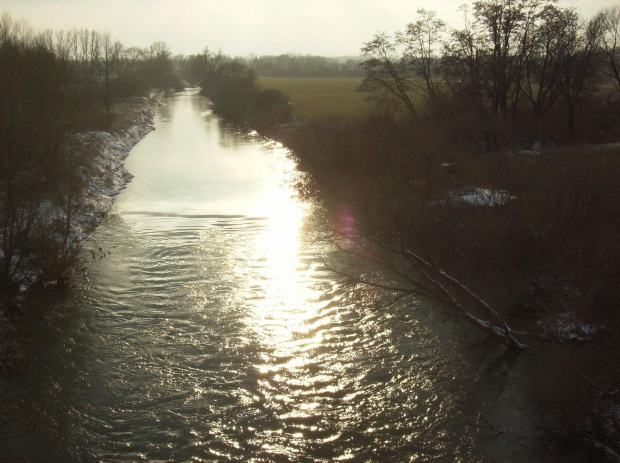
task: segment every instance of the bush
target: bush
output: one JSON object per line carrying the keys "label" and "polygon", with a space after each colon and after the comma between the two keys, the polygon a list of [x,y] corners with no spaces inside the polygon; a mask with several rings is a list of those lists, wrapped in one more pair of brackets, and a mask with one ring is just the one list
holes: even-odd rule
{"label": "bush", "polygon": [[266,89],[260,89],[257,84],[257,79],[255,71],[238,62],[234,61],[220,65],[213,74],[208,76],[203,80],[201,93],[209,98],[214,104],[214,110],[223,116],[239,122],[248,124],[254,128],[261,131],[285,122],[289,119],[291,109],[286,96],[280,90]]}

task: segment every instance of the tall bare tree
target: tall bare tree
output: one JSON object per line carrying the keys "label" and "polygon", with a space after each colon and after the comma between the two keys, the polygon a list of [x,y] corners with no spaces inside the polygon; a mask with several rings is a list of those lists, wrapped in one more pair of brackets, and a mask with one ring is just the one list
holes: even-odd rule
{"label": "tall bare tree", "polygon": [[[438,61],[437,52],[442,40],[442,35],[445,31],[446,23],[437,17],[437,13],[423,8],[416,11],[418,20],[407,25],[404,33],[396,33],[397,44],[404,46],[402,61],[411,68],[414,78],[409,81],[413,89],[429,98],[433,99],[438,91],[437,72],[438,74]],[[417,76],[420,81],[415,81]]]}
{"label": "tall bare tree", "polygon": [[374,38],[363,46],[362,52],[368,59],[362,63],[366,76],[362,86],[363,89],[382,92],[385,97],[393,99],[413,117],[417,117],[417,112],[409,94],[413,87],[411,81],[411,74],[405,62],[396,54],[396,43],[385,33],[376,34]]}
{"label": "tall bare tree", "polygon": [[561,69],[558,81],[559,94],[564,106],[564,111],[569,133],[569,138],[573,140],[576,133],[576,120],[577,108],[584,94],[594,88],[596,84],[596,64],[598,59],[600,31],[598,22],[594,19],[587,23],[582,20],[575,11],[571,10],[568,15],[564,30],[564,40],[560,47],[559,56]]}
{"label": "tall bare tree", "polygon": [[98,35],[100,46],[100,55],[95,65],[95,72],[94,81],[101,99],[104,104],[106,114],[109,116],[112,103],[114,99],[112,81],[118,77],[119,65],[123,48],[122,44],[117,41],[113,41],[109,32]]}
{"label": "tall bare tree", "polygon": [[540,116],[557,101],[559,94],[558,83],[561,71],[561,49],[567,40],[566,36],[569,32],[566,26],[574,19],[574,13],[571,9],[561,8],[554,5],[546,5],[538,16],[536,26],[532,33],[531,46],[527,48],[525,55],[524,74],[521,83],[521,91],[535,116]]}
{"label": "tall bare tree", "polygon": [[21,28],[19,24],[5,19],[0,26],[0,245],[2,253],[0,259],[0,285],[7,289],[25,276],[26,261],[44,260],[46,251],[44,244],[49,237],[45,203],[55,195],[61,176],[60,172],[67,139],[67,125],[69,108],[67,94],[71,88],[68,84],[70,63],[61,56],[56,55],[53,34],[47,32],[35,35]]}
{"label": "tall bare tree", "polygon": [[602,52],[601,71],[609,77],[618,91],[620,92],[620,6],[615,6],[604,9],[598,13],[594,20],[600,31],[600,45]]}

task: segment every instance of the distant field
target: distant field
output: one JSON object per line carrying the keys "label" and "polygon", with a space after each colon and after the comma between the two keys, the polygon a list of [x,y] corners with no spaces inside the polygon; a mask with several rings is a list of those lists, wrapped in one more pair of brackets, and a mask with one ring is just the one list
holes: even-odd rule
{"label": "distant field", "polygon": [[368,111],[369,105],[366,99],[369,93],[355,91],[362,82],[362,78],[297,78],[259,77],[259,83],[262,88],[280,90],[289,96],[294,109],[294,113],[305,120],[309,120],[332,115],[350,115],[363,114]]}

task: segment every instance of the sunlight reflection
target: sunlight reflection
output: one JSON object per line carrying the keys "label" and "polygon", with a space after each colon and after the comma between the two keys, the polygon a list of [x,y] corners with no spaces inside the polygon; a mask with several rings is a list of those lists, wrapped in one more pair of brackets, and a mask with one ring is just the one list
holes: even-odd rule
{"label": "sunlight reflection", "polygon": [[311,211],[310,206],[299,199],[294,186],[298,180],[294,163],[287,155],[287,151],[274,144],[265,144],[272,154],[269,187],[263,191],[260,200],[260,212],[265,225],[255,237],[250,255],[252,270],[249,285],[252,292],[250,317],[247,321],[249,327],[258,335],[263,351],[256,363],[258,394],[277,419],[276,429],[283,433],[281,438],[274,437],[265,430],[261,430],[261,439],[270,441],[269,454],[284,455],[290,453],[291,439],[301,445],[309,434],[320,434],[321,438],[331,437],[332,431],[325,429],[322,418],[324,411],[350,380],[342,374],[340,362],[323,363],[329,357],[328,332],[339,317],[338,293],[332,293],[334,282],[327,275],[316,247],[307,242],[304,230]]}
{"label": "sunlight reflection", "polygon": [[[256,240],[256,261],[261,263],[252,285],[260,288],[262,298],[255,303],[255,313],[257,329],[262,333],[265,343],[272,346],[277,346],[279,350],[297,333],[308,330],[304,326],[308,319],[316,315],[317,305],[313,302],[319,294],[307,284],[309,270],[302,260],[303,223],[307,213],[306,205],[294,197],[289,174],[294,168],[292,161],[284,156],[274,163],[272,186],[263,199],[262,209],[269,223]],[[283,150],[272,147],[274,153],[283,154]]]}

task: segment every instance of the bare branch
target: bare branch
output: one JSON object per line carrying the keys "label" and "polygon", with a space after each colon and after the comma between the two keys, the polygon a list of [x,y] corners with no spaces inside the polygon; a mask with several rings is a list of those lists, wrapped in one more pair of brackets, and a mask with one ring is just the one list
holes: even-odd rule
{"label": "bare branch", "polygon": [[[358,230],[356,238],[339,236],[335,231],[329,240],[342,252],[359,260],[359,262],[371,264],[386,271],[405,283],[405,285],[387,282],[371,276],[357,274],[351,265],[337,268],[323,260],[325,267],[351,282],[400,294],[382,307],[387,307],[408,296],[414,296],[428,298],[451,310],[470,324],[492,336],[511,348],[522,350],[529,347],[516,339],[513,331],[495,309],[460,280],[446,272],[431,256],[424,258],[418,253],[406,248],[401,239],[398,247],[390,245],[379,238],[370,234],[365,234]],[[404,262],[410,263],[411,269],[407,271],[402,268]],[[474,311],[484,314],[484,318],[476,315]],[[342,242],[347,243],[346,247]]]}

